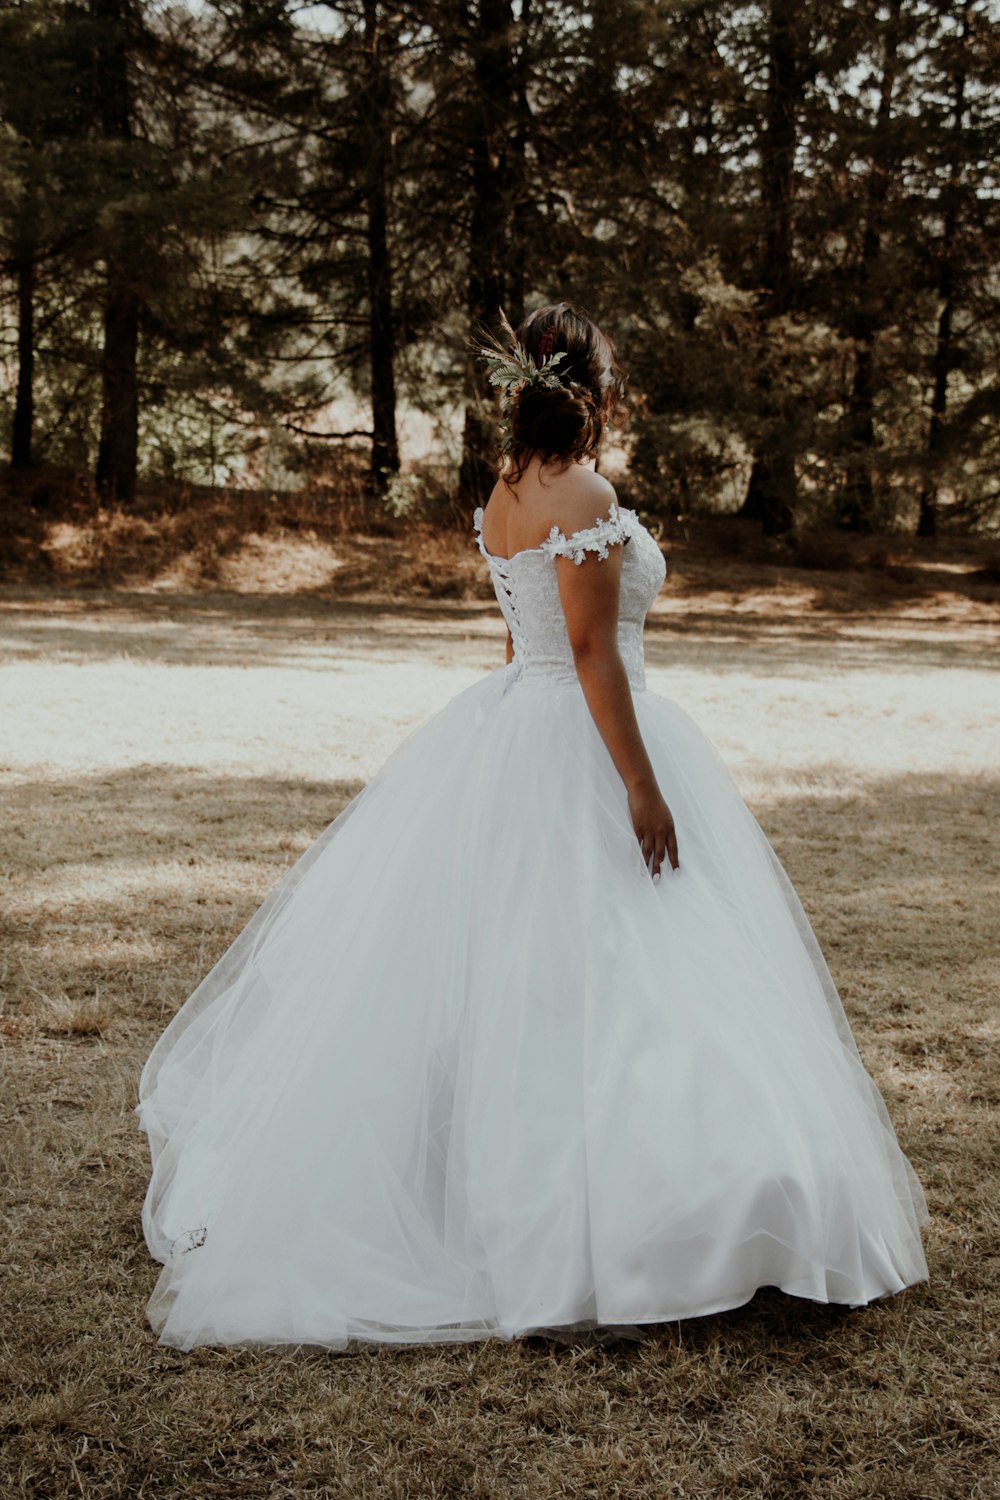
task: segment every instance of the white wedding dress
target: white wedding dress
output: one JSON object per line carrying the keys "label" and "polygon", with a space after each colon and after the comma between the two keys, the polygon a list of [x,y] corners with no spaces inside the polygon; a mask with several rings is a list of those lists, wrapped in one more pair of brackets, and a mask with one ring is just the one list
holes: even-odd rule
{"label": "white wedding dress", "polygon": [[[927,1277],[919,1226],[928,1218],[923,1193],[858,1052],[826,964],[789,880],[714,749],[680,706],[644,689],[642,622],[665,577],[662,553],[633,511],[615,508],[606,522],[501,559],[480,544],[514,641],[515,659],[460,694],[408,738],[293,867],[160,1036],[142,1072],[137,1111],[154,1163],[142,1218],[149,1250],[163,1266],[146,1311],[161,1344],[176,1346],[469,1340],[558,1328],[631,1327],[734,1308],[766,1284],[813,1301],[860,1305]],[[558,593],[556,555],[605,557],[623,543],[619,640],[644,741],[677,826],[681,872],[652,881],[629,820],[624,786],[592,719],[576,675]]]}

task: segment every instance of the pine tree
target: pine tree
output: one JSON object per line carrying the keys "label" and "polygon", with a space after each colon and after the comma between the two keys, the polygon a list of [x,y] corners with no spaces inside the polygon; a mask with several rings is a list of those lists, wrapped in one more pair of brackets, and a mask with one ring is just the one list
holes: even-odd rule
{"label": "pine tree", "polygon": [[[523,281],[514,236],[517,208],[524,191],[524,48],[527,22],[523,5],[520,19],[515,19],[511,0],[446,0],[432,9],[434,87],[438,95],[437,130],[442,163],[452,182],[439,181],[438,190],[452,199],[454,222],[462,227],[460,247],[465,280],[466,338],[496,329],[501,308],[516,325],[523,313]],[[467,508],[484,502],[493,484],[494,402],[485,374],[468,353],[465,357],[465,413],[459,481],[460,498]]]}
{"label": "pine tree", "polygon": [[138,184],[133,88],[130,72],[139,40],[140,18],[132,0],[90,0],[94,26],[94,77],[95,129],[104,147],[105,180],[116,213],[113,230],[104,237],[104,266],[101,426],[95,480],[103,497],[128,505],[134,500],[137,474],[139,405],[137,368],[141,295],[132,236],[138,226],[131,220],[131,199]]}
{"label": "pine tree", "polygon": [[10,460],[14,469],[30,468],[35,456],[37,335],[40,297],[44,297],[53,281],[66,276],[69,255],[83,235],[86,216],[78,182],[78,139],[86,126],[76,81],[80,36],[80,15],[73,7],[48,0],[26,0],[0,14],[0,113],[5,129],[0,167],[0,230],[3,246],[3,270],[15,285],[16,371]]}
{"label": "pine tree", "polygon": [[392,29],[399,21],[377,0],[364,0],[364,37],[365,59],[363,103],[367,164],[365,192],[372,424],[371,472],[376,490],[383,493],[390,475],[399,471],[399,452],[396,426],[395,329],[390,221],[393,84],[390,71],[392,55],[398,45]]}
{"label": "pine tree", "polygon": [[[616,333],[632,372],[632,481],[663,511],[734,503],[773,531],[823,515],[861,529],[917,514],[927,534],[949,498],[953,514],[979,521],[999,508],[994,478],[998,407],[995,201],[989,175],[997,144],[997,54],[986,0],[870,0],[831,9],[806,0],[672,0],[344,0],[307,12],[270,0],[160,9],[140,0],[20,0],[0,17],[0,94],[6,126],[0,158],[0,218],[12,458],[95,459],[103,493],[128,503],[140,462],[153,472],[215,476],[266,447],[305,462],[321,443],[366,441],[374,490],[384,491],[398,466],[397,404],[445,415],[458,406],[460,509],[483,499],[492,480],[493,401],[469,353],[470,336],[535,302],[569,295]],[[372,413],[331,432],[325,412],[346,394]]]}
{"label": "pine tree", "polygon": [[[762,312],[766,321],[776,323],[787,316],[795,301],[794,220],[797,185],[796,158],[800,134],[799,125],[809,61],[808,31],[809,11],[796,0],[769,0],[764,21],[766,40],[766,90],[763,108],[763,127],[758,136],[762,235],[759,283],[763,293]],[[794,437],[798,423],[784,383],[766,387],[762,399],[763,421],[741,515],[760,520],[767,534],[788,530],[797,508],[797,455]]]}
{"label": "pine tree", "polygon": [[888,0],[886,20],[882,26],[877,108],[872,126],[862,210],[863,224],[852,298],[851,334],[854,351],[854,371],[845,421],[846,479],[839,519],[841,526],[854,531],[871,531],[875,525],[876,507],[872,470],[872,456],[875,444],[876,343],[885,304],[879,269],[883,246],[886,204],[898,173],[899,152],[893,118],[901,39],[903,0]]}
{"label": "pine tree", "polygon": [[[931,537],[937,534],[940,490],[950,482],[957,492],[957,508],[976,520],[994,509],[1000,493],[986,474],[995,469],[1000,395],[996,355],[1000,305],[995,278],[1000,215],[989,183],[1000,151],[1000,64],[988,5],[964,0],[956,15],[952,6],[937,6],[938,31],[933,52],[936,85],[922,117],[930,124],[925,153],[929,194],[924,217],[929,229],[926,252],[935,305],[929,361],[930,396],[919,493],[918,534]],[[965,398],[955,402],[953,375],[958,374],[965,388]]]}

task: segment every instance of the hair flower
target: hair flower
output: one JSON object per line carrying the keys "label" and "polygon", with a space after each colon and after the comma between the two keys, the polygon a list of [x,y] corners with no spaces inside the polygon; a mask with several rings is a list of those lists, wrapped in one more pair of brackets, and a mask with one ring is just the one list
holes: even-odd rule
{"label": "hair flower", "polygon": [[473,346],[477,355],[486,366],[489,383],[500,391],[502,450],[505,455],[515,451],[509,418],[512,408],[522,390],[529,385],[555,388],[569,385],[558,368],[567,358],[565,352],[548,353],[539,365],[516,337],[506,318],[501,315],[501,325],[509,340],[506,345],[489,334],[490,342]]}

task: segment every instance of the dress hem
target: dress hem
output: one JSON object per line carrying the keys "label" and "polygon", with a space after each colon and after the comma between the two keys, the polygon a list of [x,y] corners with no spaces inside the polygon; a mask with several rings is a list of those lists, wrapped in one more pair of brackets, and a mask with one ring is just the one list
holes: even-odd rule
{"label": "dress hem", "polygon": [[443,1325],[386,1333],[354,1333],[328,1339],[288,1339],[246,1338],[187,1343],[182,1340],[158,1339],[160,1345],[188,1351],[196,1347],[321,1348],[342,1352],[357,1347],[411,1347],[418,1344],[462,1344],[492,1340],[508,1343],[520,1338],[602,1333],[611,1337],[628,1337],[630,1330],[685,1322],[691,1319],[720,1315],[748,1305],[759,1292],[767,1290],[779,1291],[786,1296],[828,1307],[855,1311],[887,1299],[929,1280],[927,1274],[872,1294],[858,1301],[841,1301],[769,1282],[762,1283],[730,1300],[705,1306],[679,1314],[658,1313],[639,1317],[616,1317],[612,1315],[563,1323],[529,1324],[510,1329],[497,1326],[466,1326],[464,1330]]}

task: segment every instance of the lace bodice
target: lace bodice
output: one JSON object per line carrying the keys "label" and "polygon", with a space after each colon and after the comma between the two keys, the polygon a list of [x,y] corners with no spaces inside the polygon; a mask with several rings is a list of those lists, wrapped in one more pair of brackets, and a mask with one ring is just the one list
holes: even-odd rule
{"label": "lace bodice", "polygon": [[566,556],[581,564],[589,551],[607,559],[611,544],[625,543],[621,579],[618,631],[619,650],[633,689],[644,689],[643,627],[646,614],[664,582],[666,566],[658,545],[633,511],[614,505],[608,518],[566,537],[556,526],[539,546],[521,550],[508,559],[488,552],[482,534],[483,508],[475,510],[474,525],[480,550],[489,565],[495,592],[514,641],[514,664],[522,673],[573,683],[577,678],[558,587],[555,557]]}

